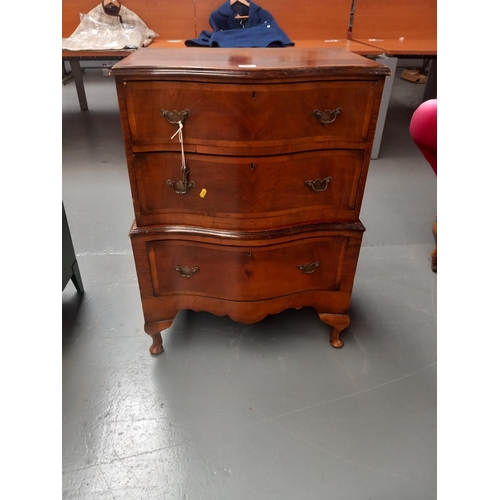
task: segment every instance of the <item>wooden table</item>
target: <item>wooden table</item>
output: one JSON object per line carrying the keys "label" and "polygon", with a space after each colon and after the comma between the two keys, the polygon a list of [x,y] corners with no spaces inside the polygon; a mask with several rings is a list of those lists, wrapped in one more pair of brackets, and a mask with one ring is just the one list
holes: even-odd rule
{"label": "wooden table", "polygon": [[397,56],[422,57],[437,56],[437,39],[415,39],[402,37],[397,39],[386,39],[360,38],[356,38],[355,42],[370,46],[373,50],[377,50],[379,54],[382,52],[390,56]]}

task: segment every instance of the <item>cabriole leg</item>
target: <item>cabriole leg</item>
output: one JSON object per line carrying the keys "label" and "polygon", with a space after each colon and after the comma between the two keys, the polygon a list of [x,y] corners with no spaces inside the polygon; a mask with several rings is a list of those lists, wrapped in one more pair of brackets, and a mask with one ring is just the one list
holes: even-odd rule
{"label": "cabriole leg", "polygon": [[335,348],[339,348],[343,347],[344,343],[340,338],[340,334],[350,323],[350,319],[348,315],[344,315],[327,313],[319,313],[320,320],[331,326],[330,338],[330,342],[331,346]]}
{"label": "cabriole leg", "polygon": [[167,329],[172,325],[173,319],[171,320],[166,320],[161,322],[149,323],[145,323],[144,329],[147,334],[151,336],[153,342],[149,349],[151,354],[159,354],[163,352],[163,347],[161,333],[163,330]]}

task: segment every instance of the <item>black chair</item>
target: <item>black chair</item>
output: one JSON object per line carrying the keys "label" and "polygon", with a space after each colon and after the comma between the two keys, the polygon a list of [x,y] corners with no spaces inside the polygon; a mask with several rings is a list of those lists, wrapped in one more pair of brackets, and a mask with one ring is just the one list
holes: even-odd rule
{"label": "black chair", "polygon": [[76,256],[71,236],[63,202],[62,207],[62,290],[64,290],[70,279],[71,279],[78,293],[84,293],[84,289]]}

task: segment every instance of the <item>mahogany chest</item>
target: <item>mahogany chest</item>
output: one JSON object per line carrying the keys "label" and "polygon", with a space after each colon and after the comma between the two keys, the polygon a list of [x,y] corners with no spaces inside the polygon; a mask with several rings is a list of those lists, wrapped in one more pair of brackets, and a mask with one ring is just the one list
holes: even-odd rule
{"label": "mahogany chest", "polygon": [[349,306],[364,227],[359,218],[381,97],[388,67],[340,49],[306,49],[292,48],[235,49],[185,48],[139,50],[112,67],[116,82],[135,219],[130,233],[147,333],[152,336],[151,354],[162,352],[161,332],[170,326],[179,310],[206,311],[251,324],[288,308],[315,307],[321,320],[331,326],[331,346],[342,347],[340,333],[349,323]]}

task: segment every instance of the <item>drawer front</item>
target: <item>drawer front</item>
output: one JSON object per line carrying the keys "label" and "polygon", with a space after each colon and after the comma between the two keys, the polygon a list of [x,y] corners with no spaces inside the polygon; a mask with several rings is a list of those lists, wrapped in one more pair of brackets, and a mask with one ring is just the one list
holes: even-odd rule
{"label": "drawer front", "polygon": [[[261,150],[270,149],[274,154],[280,147],[284,152],[297,151],[316,143],[328,141],[340,141],[363,143],[367,141],[375,95],[380,90],[376,81],[352,81],[316,82],[281,84],[225,84],[178,82],[126,82],[126,99],[133,152],[148,151],[180,151],[178,136],[172,138],[178,128],[178,124],[170,122],[166,115],[172,120],[183,120],[183,138],[186,151],[217,152],[214,148],[231,148],[235,151]],[[175,111],[186,112],[183,118],[173,115]]]}
{"label": "drawer front", "polygon": [[293,240],[278,244],[238,246],[220,245],[195,241],[164,240],[146,242],[154,296],[187,295],[203,296],[234,301],[262,300],[310,291],[340,291],[343,266],[349,240],[347,236],[326,237],[315,237]]}
{"label": "drawer front", "polygon": [[361,195],[360,182],[365,157],[363,150],[327,150],[314,152],[264,157],[232,157],[186,154],[186,163],[190,171],[185,182],[181,169],[181,155],[174,153],[156,153],[135,155],[132,168],[138,202],[136,206],[137,225],[171,223],[204,225],[211,224],[207,219],[217,219],[218,227],[251,228],[269,228],[290,223],[330,220],[354,221],[358,218]]}

